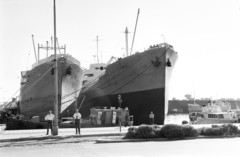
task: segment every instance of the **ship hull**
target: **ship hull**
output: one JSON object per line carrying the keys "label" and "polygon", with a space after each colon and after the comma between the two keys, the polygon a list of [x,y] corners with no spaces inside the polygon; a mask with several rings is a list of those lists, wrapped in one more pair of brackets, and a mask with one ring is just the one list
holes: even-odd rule
{"label": "ship hull", "polygon": [[[35,122],[26,120],[22,120],[10,118],[7,118],[6,121],[6,129],[4,130],[20,130],[37,129],[47,129],[47,122]],[[107,127],[118,126],[116,125],[94,125],[90,123],[82,123],[80,124],[81,128],[88,128],[103,127]],[[58,126],[60,128],[75,128],[75,124],[73,120],[72,122],[64,123],[59,123]]]}
{"label": "ship hull", "polygon": [[[25,76],[27,81],[22,86],[20,93],[20,112],[25,116],[31,117],[35,116],[39,116],[41,121],[43,121],[45,117],[49,110],[54,111],[54,81],[54,76],[51,72],[51,67],[53,64],[50,57],[48,63],[47,61],[35,67],[31,70],[26,72]],[[73,102],[78,95],[78,91],[81,87],[81,80],[83,72],[79,65],[74,63],[76,60],[69,56],[65,57],[58,58],[58,88],[58,109],[59,117],[61,117],[61,113]],[[71,65],[71,76],[68,70]]]}
{"label": "ship hull", "polygon": [[[89,116],[90,108],[95,107],[114,107],[118,108],[120,105],[118,102],[118,96],[121,95],[122,102],[121,105],[121,109],[127,107],[134,118],[134,125],[136,125],[149,123],[149,115],[152,110],[155,116],[154,121],[155,124],[164,124],[165,115],[168,113],[168,90],[172,71],[178,58],[177,54],[169,44],[163,44],[156,48],[149,49],[141,53],[137,53],[133,55],[121,59],[109,65],[106,69],[105,74],[100,77],[97,82],[84,86],[78,99],[78,107],[83,117]],[[166,63],[169,58],[171,66]]]}
{"label": "ship hull", "polygon": [[[155,121],[153,121],[157,124],[163,124],[164,122],[165,115],[164,111],[165,109],[164,96],[165,90],[166,89],[163,88],[159,89],[154,89],[150,90],[127,93],[125,93],[121,94],[122,102],[121,107],[124,108],[128,107],[130,114],[134,116],[134,124],[149,124],[149,115],[152,110],[155,114]],[[89,100],[87,105],[82,106],[80,110],[84,117],[86,117],[91,114],[89,108],[98,107],[106,107],[108,108],[113,107],[117,108],[119,107],[118,98],[118,94],[114,94],[112,95],[108,95],[94,98]]]}

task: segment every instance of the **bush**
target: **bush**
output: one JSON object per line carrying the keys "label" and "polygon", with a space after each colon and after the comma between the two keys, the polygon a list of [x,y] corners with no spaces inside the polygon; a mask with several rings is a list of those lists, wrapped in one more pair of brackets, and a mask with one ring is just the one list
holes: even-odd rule
{"label": "bush", "polygon": [[187,125],[183,125],[182,128],[184,135],[184,137],[197,137],[198,135],[198,134],[197,130],[192,127],[193,126]]}
{"label": "bush", "polygon": [[161,127],[156,127],[154,131],[155,135],[155,138],[162,138],[163,137],[161,133]]}
{"label": "bush", "polygon": [[128,131],[124,138],[130,139],[131,138],[135,138],[136,136],[137,128],[135,127],[132,127],[128,128]]}
{"label": "bush", "polygon": [[200,135],[209,136],[214,136],[229,135],[237,135],[239,132],[238,127],[233,125],[234,124],[226,124],[222,125],[212,125],[212,128],[204,128],[200,129]]}
{"label": "bush", "polygon": [[227,127],[229,130],[228,134],[231,135],[237,135],[239,131],[237,126],[236,126],[232,124],[224,124],[223,127]]}
{"label": "bush", "polygon": [[161,128],[160,126],[155,124],[156,125],[153,125],[154,130],[158,129],[162,129]]}
{"label": "bush", "polygon": [[155,133],[154,131],[156,127],[155,125],[142,125],[140,126],[139,126],[136,132],[136,137],[139,138],[151,138],[155,137]]}
{"label": "bush", "polygon": [[144,124],[140,126],[138,128],[134,127],[131,127],[129,128],[127,133],[124,138],[126,139],[137,138],[159,138],[161,137],[160,133],[161,127],[157,125],[146,125]]}
{"label": "bush", "polygon": [[189,125],[183,125],[169,124],[165,125],[161,128],[160,126],[156,125],[147,125],[143,124],[137,128],[135,127],[131,127],[129,128],[127,133],[124,138],[129,138],[127,139],[134,138],[170,138],[168,139],[175,138],[194,137],[199,136],[197,135],[212,136],[231,135],[235,135],[240,134],[240,131],[239,131],[237,126],[235,126],[232,124],[216,125],[212,125],[212,127],[210,128],[203,128],[197,129],[197,130],[193,127]]}
{"label": "bush", "polygon": [[200,135],[209,136],[216,136],[223,135],[225,131],[223,130],[225,129],[217,128],[201,128],[201,132]]}
{"label": "bush", "polygon": [[172,124],[168,124],[164,126],[161,128],[161,133],[160,133],[162,137],[167,138],[182,138],[184,137],[184,133],[182,127],[180,125]]}

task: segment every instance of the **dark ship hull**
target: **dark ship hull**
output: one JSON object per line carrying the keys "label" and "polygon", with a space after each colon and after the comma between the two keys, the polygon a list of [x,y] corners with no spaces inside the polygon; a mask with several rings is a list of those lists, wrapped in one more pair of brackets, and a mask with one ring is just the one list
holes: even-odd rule
{"label": "dark ship hull", "polygon": [[[52,68],[53,62],[53,55],[40,61],[41,62],[37,65],[30,71],[22,72],[22,86],[20,92],[20,113],[27,117],[39,116],[41,122],[49,110],[54,110],[54,75],[50,73]],[[80,64],[77,60],[70,56],[64,56],[58,55],[57,63],[58,65],[58,107],[59,111],[58,111],[60,118],[62,112],[73,102],[78,95],[78,91],[81,87],[81,81],[83,72],[81,68],[80,69]]]}
{"label": "dark ship hull", "polygon": [[86,85],[82,88],[78,101],[78,106],[83,117],[88,117],[90,113],[90,108],[99,106],[108,108],[112,107],[119,108],[118,95],[121,95],[122,102],[120,107],[124,108],[128,107],[130,114],[134,116],[134,125],[137,125],[145,123],[149,124],[149,115],[152,110],[155,115],[155,124],[163,124],[166,115],[168,111],[168,91],[170,78],[178,56],[171,45],[165,44],[160,44],[159,46],[147,50],[141,53],[137,53],[133,55],[123,58],[107,66],[105,73],[94,82]]}

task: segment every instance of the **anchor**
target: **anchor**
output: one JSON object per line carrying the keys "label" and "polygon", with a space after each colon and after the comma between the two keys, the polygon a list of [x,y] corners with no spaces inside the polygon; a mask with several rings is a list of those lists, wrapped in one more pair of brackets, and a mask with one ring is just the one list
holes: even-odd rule
{"label": "anchor", "polygon": [[161,65],[161,62],[159,61],[159,57],[156,56],[156,61],[151,61],[151,63],[155,66],[153,67],[157,67]]}

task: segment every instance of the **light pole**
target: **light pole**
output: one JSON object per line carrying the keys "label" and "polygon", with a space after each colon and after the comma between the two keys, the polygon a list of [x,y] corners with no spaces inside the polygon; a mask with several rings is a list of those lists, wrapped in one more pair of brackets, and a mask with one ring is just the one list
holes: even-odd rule
{"label": "light pole", "polygon": [[119,117],[119,121],[120,133],[121,131],[121,104],[122,102],[121,95],[118,95],[118,100],[120,108],[119,112],[120,110]]}
{"label": "light pole", "polygon": [[77,94],[76,92],[75,101],[75,112],[77,108],[77,97],[78,99]]}
{"label": "light pole", "polygon": [[162,34],[161,36],[163,37],[164,41],[165,44],[165,36]]}
{"label": "light pole", "polygon": [[55,63],[54,68],[54,91],[55,95],[54,108],[54,122],[53,131],[53,135],[58,135],[58,71],[57,62],[56,45],[56,11],[55,0],[54,0],[54,4],[53,6],[54,14],[53,12],[54,16],[54,59]]}

